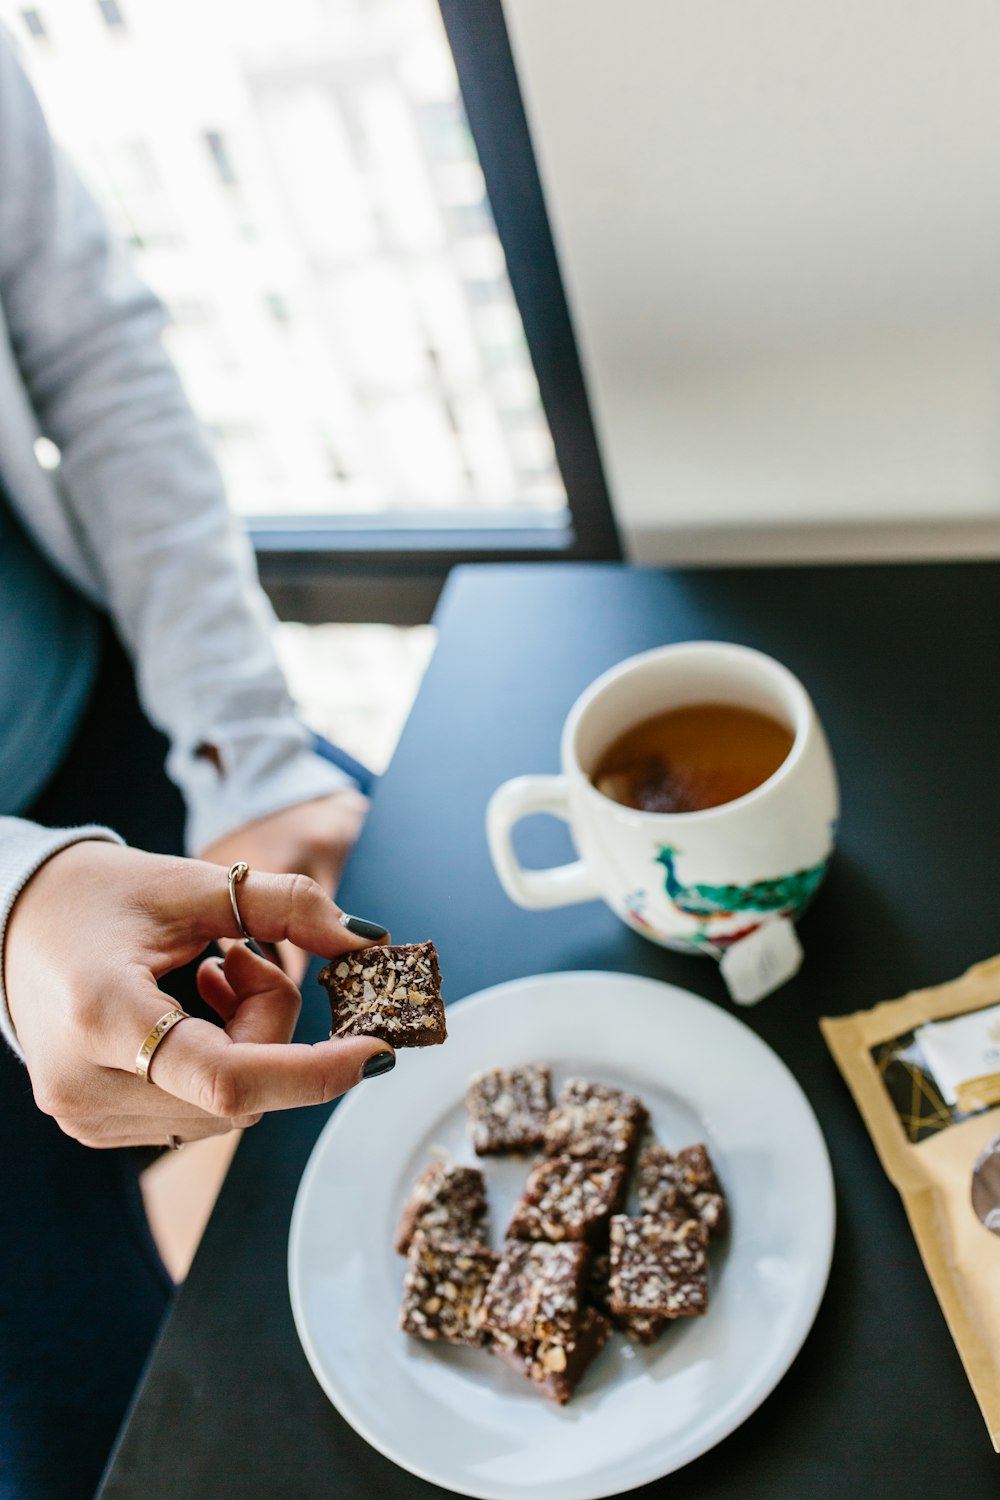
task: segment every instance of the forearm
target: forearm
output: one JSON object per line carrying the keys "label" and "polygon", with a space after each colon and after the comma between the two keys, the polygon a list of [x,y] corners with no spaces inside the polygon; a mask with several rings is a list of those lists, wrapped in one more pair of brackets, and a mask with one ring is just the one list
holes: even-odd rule
{"label": "forearm", "polygon": [[[169,768],[189,807],[188,848],[194,851],[245,821],[350,784],[347,778],[312,755],[309,735],[297,720],[271,641],[273,616],[258,583],[251,548],[226,506],[221,477],[159,339],[164,317],[158,302],[134,275],[123,252],[111,239],[100,212],[67,162],[53,147],[31,89],[8,49],[0,44],[0,293],[17,365],[43,432],[61,449],[60,489],[99,581],[100,594],[136,664],[143,708],[172,741]],[[211,760],[200,754],[201,746],[213,747]]]}
{"label": "forearm", "polygon": [[[18,1054],[22,1055],[8,1007],[4,976],[4,963],[7,927],[15,902],[28,881],[47,860],[63,849],[81,840],[95,839],[121,843],[117,835],[109,829],[94,825],[65,829],[49,829],[23,819],[0,817],[0,1034]],[[58,920],[58,914],[53,914],[53,920]]]}

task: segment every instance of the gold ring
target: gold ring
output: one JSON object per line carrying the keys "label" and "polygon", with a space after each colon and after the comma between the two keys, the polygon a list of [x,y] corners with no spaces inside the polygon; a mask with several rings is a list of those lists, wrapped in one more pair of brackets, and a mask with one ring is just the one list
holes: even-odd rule
{"label": "gold ring", "polygon": [[160,1018],[141,1044],[136,1056],[135,1071],[138,1076],[150,1082],[149,1075],[150,1064],[155,1050],[168,1032],[179,1022],[189,1017],[188,1013],[178,1009],[173,1009]]}
{"label": "gold ring", "polygon": [[244,939],[250,939],[250,935],[243,922],[237,902],[236,891],[237,885],[246,878],[250,871],[249,865],[241,861],[232,865],[228,872],[228,885],[231,904],[236,922]]}
{"label": "gold ring", "polygon": [[182,1149],[185,1143],[180,1140],[175,1134],[168,1134],[167,1139],[167,1145],[171,1151],[178,1151]]}

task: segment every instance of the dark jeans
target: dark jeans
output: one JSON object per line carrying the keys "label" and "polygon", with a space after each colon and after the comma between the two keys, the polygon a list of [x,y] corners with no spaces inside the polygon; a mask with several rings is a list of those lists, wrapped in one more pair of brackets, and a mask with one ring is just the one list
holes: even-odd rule
{"label": "dark jeans", "polygon": [[[87,1149],[68,1137],[35,1107],[25,1067],[0,1044],[0,1500],[88,1500],[94,1491],[173,1291],[153,1242],[142,1206],[137,1177],[150,1152]],[[147,722],[137,702],[131,669],[109,631],[99,677],[87,714],[59,771],[26,816],[52,827],[95,821],[111,826],[132,845],[161,853],[182,853],[183,805],[163,770],[166,742]],[[193,966],[166,977],[162,987],[186,1009],[204,1012],[193,986]],[[325,742],[316,747],[357,776],[367,792],[372,775]]]}

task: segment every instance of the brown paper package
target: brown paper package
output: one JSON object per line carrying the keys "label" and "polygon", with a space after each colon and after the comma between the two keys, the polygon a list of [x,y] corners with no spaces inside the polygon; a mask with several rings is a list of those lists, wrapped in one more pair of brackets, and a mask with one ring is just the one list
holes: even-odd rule
{"label": "brown paper package", "polygon": [[914,1145],[910,1139],[871,1051],[927,1022],[945,1019],[1000,1003],[1000,956],[978,965],[953,982],[883,1003],[871,1010],[820,1021],[823,1034],[863,1116],[884,1169],[902,1197],[919,1250],[985,1420],[994,1448],[1000,1453],[1000,1238],[983,1227],[970,1204],[972,1166],[981,1149],[1000,1131],[1000,1106],[940,1129]]}

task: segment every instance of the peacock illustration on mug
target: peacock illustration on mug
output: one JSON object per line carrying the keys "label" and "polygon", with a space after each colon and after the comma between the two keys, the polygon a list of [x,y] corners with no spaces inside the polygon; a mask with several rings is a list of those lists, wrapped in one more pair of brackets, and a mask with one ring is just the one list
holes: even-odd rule
{"label": "peacock illustration on mug", "polygon": [[667,895],[677,910],[700,921],[746,913],[796,916],[802,912],[821,882],[829,863],[828,856],[816,864],[780,876],[758,880],[745,885],[700,883],[685,884],[679,876],[676,860],[681,851],[672,845],[661,845],[655,859],[665,870],[664,882]]}

